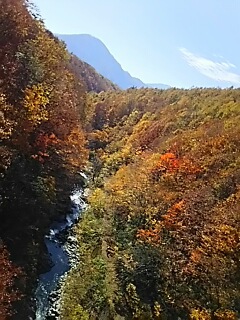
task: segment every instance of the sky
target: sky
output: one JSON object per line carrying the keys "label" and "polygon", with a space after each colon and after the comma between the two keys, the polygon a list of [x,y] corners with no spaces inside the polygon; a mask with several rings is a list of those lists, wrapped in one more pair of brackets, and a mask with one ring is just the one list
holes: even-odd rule
{"label": "sky", "polygon": [[193,86],[198,87],[240,87],[240,0],[95,0],[33,0],[37,7],[46,25],[53,33],[64,34],[89,34],[101,40],[124,69],[134,76],[146,83],[162,83],[177,87],[189,88]]}

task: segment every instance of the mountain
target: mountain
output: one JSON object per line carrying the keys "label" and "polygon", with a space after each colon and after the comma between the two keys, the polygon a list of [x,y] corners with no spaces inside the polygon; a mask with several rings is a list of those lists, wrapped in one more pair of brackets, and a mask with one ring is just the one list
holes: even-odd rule
{"label": "mountain", "polygon": [[145,85],[148,87],[150,87],[160,89],[167,89],[172,88],[168,85],[162,84],[157,84],[153,83],[155,84],[149,84],[149,83]]}
{"label": "mountain", "polygon": [[171,87],[163,84],[145,84],[139,79],[131,76],[128,72],[123,70],[120,64],[113,56],[105,45],[98,39],[90,35],[86,34],[70,34],[68,35],[60,34],[55,35],[61,40],[65,42],[68,50],[82,60],[86,62],[96,69],[96,71],[116,84],[122,89],[126,89],[132,87],[151,87],[163,89],[169,88]]}
{"label": "mountain", "polygon": [[88,92],[93,91],[97,93],[101,92],[102,91],[112,91],[117,90],[120,88],[114,84],[109,80],[98,73],[97,72],[92,66],[85,62],[81,60],[76,56],[72,55],[70,62],[70,66],[71,70],[81,81],[81,82],[85,84],[86,91]]}

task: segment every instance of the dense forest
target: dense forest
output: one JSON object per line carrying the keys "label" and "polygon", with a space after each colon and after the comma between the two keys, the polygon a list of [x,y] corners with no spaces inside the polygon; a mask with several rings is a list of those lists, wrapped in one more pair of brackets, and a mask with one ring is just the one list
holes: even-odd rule
{"label": "dense forest", "polygon": [[36,284],[37,276],[49,264],[43,240],[43,236],[53,218],[58,216],[69,209],[69,195],[78,178],[77,172],[85,165],[88,158],[85,135],[83,131],[83,124],[85,116],[86,96],[86,83],[75,75],[72,70],[71,56],[65,49],[64,45],[45,29],[43,24],[28,1],[20,0],[0,1],[0,139],[0,191],[0,216],[1,258],[0,277],[1,281],[0,292],[0,320],[5,319],[10,312],[16,310],[14,318],[19,319],[27,319],[34,302],[31,296]]}
{"label": "dense forest", "polygon": [[240,308],[240,257],[239,253],[240,173],[240,89],[198,89],[189,90],[170,89],[165,91],[146,89],[131,89],[121,92],[113,92],[89,95],[86,128],[93,174],[89,206],[75,230],[79,240],[80,264],[70,272],[65,285],[62,307],[62,319],[227,319],[238,319]]}
{"label": "dense forest", "polygon": [[195,88],[184,90],[174,88],[166,90],[132,88],[122,92],[108,80],[97,74],[93,68],[67,52],[65,45],[47,30],[30,2],[22,0],[0,1],[0,245],[0,320],[13,319],[33,319],[35,307],[34,293],[39,275],[51,266],[43,239],[52,221],[69,211],[70,202],[69,197],[75,185],[81,184],[79,172],[84,169],[90,171],[88,206],[74,230],[78,241],[76,249],[80,257],[79,263],[69,271],[63,286],[60,303],[62,320],[94,319],[225,320],[238,320],[240,315],[240,89]]}

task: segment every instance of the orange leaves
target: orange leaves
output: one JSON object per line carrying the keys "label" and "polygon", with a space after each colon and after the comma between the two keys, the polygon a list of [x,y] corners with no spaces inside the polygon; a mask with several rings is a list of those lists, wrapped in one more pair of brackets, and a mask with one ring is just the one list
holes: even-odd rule
{"label": "orange leaves", "polygon": [[159,161],[153,169],[157,171],[166,171],[164,172],[168,171],[166,170],[173,171],[174,168],[178,168],[179,166],[179,161],[176,157],[175,154],[168,152],[170,153],[166,153],[162,155],[161,154]]}
{"label": "orange leaves", "polygon": [[180,212],[185,208],[185,204],[184,200],[182,200],[178,202],[171,207],[168,211]]}
{"label": "orange leaves", "polygon": [[152,228],[148,229],[139,229],[137,233],[137,238],[141,241],[143,241],[149,244],[160,244],[161,240],[161,234],[164,229],[171,231],[171,230],[175,230],[181,227],[182,227],[181,216],[182,213],[185,212],[185,204],[184,200],[181,200],[173,205],[169,208],[166,214],[161,216],[162,220],[160,221],[156,221],[154,220],[149,222],[152,222]]}
{"label": "orange leaves", "polygon": [[142,229],[138,230],[137,234],[137,238],[141,241],[145,242],[149,244],[155,244],[155,245],[160,243],[161,239],[160,234],[160,228],[155,228],[153,229],[146,230]]}
{"label": "orange leaves", "polygon": [[68,136],[62,141],[61,142],[61,150],[58,151],[61,153],[65,160],[65,164],[73,169],[78,168],[85,164],[88,156],[88,152],[85,147],[86,142],[84,133],[83,132],[80,127],[74,127],[70,132]]}
{"label": "orange leaves", "polygon": [[163,221],[163,225],[166,229],[171,230],[178,229],[176,228],[182,227],[181,219],[181,215],[179,218],[179,215],[185,211],[185,204],[184,200],[181,200],[169,208],[166,215],[162,215]]}
{"label": "orange leaves", "polygon": [[86,162],[87,156],[88,154],[84,144],[86,143],[84,134],[79,127],[71,130],[70,134],[63,139],[62,140],[56,137],[55,133],[48,134],[42,131],[38,135],[33,145],[35,152],[31,157],[37,160],[42,163],[44,163],[46,159],[50,157],[54,152],[61,155],[66,161],[66,162],[74,167],[79,166]]}
{"label": "orange leaves", "polygon": [[198,263],[200,261],[202,254],[201,252],[198,248],[194,250],[191,252],[190,258],[191,262],[196,263]]}
{"label": "orange leaves", "polygon": [[164,166],[164,163],[166,167],[170,166],[177,167],[177,160],[175,154],[174,154],[170,152],[168,153],[164,153],[166,154],[161,155],[160,160],[163,164]]}
{"label": "orange leaves", "polygon": [[151,173],[154,179],[158,179],[163,175],[169,175],[178,178],[185,176],[192,176],[196,177],[201,171],[201,168],[194,164],[193,161],[185,157],[181,158],[178,157],[173,153],[171,151],[160,156],[160,158],[157,164],[151,169]]}
{"label": "orange leaves", "polygon": [[160,162],[163,167],[165,167],[168,172],[175,173],[180,172],[178,173],[186,174],[190,175],[199,173],[201,171],[190,159],[184,158],[177,158],[175,154],[171,153],[167,153],[163,155],[162,155],[160,159]]}
{"label": "orange leaves", "polygon": [[179,159],[177,159],[176,155],[170,152],[168,153],[164,153],[166,154],[161,155],[159,163],[159,167],[165,171],[172,173],[176,172],[178,169],[179,171],[180,163]]}

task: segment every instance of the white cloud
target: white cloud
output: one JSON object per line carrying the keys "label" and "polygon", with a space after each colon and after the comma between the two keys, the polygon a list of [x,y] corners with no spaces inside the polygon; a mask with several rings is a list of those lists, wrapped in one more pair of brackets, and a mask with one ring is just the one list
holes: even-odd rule
{"label": "white cloud", "polygon": [[216,62],[209,59],[204,58],[200,56],[196,55],[185,48],[181,48],[178,50],[180,50],[188,64],[196,69],[201,73],[206,76],[217,81],[221,81],[228,82],[231,84],[240,85],[240,75],[236,73],[230,71],[231,68],[235,68],[237,67],[233,64],[227,61],[223,62]]}

